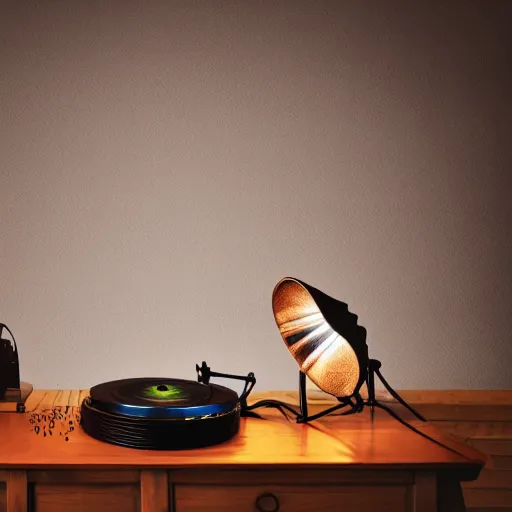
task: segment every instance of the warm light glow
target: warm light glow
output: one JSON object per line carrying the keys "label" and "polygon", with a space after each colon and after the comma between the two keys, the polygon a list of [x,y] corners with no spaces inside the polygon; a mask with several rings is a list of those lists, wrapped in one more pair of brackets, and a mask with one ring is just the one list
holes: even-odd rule
{"label": "warm light glow", "polygon": [[[305,346],[309,344],[313,340],[323,335],[328,331],[332,334],[332,331],[328,325],[324,320],[321,325],[313,331],[311,333],[307,334],[298,341],[289,347],[293,355],[297,354],[300,350],[304,350]],[[319,347],[313,351],[306,359],[303,366],[309,368],[313,362],[317,359],[319,355],[318,350],[324,348]],[[330,339],[326,339],[325,345],[326,347],[329,340]],[[333,333],[335,338],[336,334]],[[311,361],[308,364],[307,361]]]}
{"label": "warm light glow", "polygon": [[281,334],[289,351],[298,363],[301,370],[321,389],[326,392],[338,397],[349,396],[354,392],[359,380],[359,364],[356,354],[348,342],[328,324],[309,292],[298,282],[290,279],[286,279],[279,283],[274,293],[273,302],[274,314]]}
{"label": "warm light glow", "polygon": [[327,349],[323,351],[315,362],[306,373],[311,380],[322,390],[335,396],[348,396],[352,394],[357,384],[359,376],[359,365],[356,355],[346,340],[339,336],[335,340]]}
{"label": "warm light glow", "polygon": [[320,312],[300,318],[284,323],[279,327],[281,334],[289,334],[293,331],[303,329],[303,328],[324,323],[324,318]]}

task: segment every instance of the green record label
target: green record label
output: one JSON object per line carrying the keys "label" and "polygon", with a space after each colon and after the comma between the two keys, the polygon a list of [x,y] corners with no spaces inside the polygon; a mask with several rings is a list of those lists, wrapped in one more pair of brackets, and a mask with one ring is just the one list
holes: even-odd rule
{"label": "green record label", "polygon": [[160,400],[166,400],[181,399],[185,398],[185,394],[182,388],[180,387],[167,384],[162,384],[158,385],[154,385],[146,387],[143,391],[143,394],[145,398]]}

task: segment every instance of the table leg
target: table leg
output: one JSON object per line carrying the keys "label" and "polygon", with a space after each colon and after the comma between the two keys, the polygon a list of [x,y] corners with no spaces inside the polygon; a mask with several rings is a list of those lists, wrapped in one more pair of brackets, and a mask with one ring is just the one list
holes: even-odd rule
{"label": "table leg", "polygon": [[141,471],[141,508],[142,512],[167,512],[170,510],[169,497],[169,486],[168,482],[167,471],[163,470],[148,470],[150,469]]}
{"label": "table leg", "polygon": [[438,483],[438,512],[466,512],[465,503],[461,485],[459,481],[447,480],[442,479]]}
{"label": "table leg", "polygon": [[412,508],[413,512],[438,512],[437,505],[437,478],[435,472],[426,472],[418,471],[415,475],[415,481],[413,489],[413,504]]}
{"label": "table leg", "polygon": [[7,512],[28,512],[28,496],[27,475],[26,471],[20,470],[9,470],[7,475],[6,490],[6,496]]}

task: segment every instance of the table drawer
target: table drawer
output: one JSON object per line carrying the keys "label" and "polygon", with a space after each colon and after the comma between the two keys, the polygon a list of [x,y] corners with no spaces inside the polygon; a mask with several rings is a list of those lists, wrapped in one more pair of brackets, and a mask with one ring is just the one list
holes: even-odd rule
{"label": "table drawer", "polygon": [[408,489],[404,486],[357,486],[343,487],[339,486],[267,485],[242,485],[238,486],[208,485],[180,485],[175,487],[175,496],[176,512],[214,511],[235,510],[239,512],[316,512],[320,510],[339,510],[345,512],[363,512],[367,511],[378,512],[408,512]]}
{"label": "table drawer", "polygon": [[113,511],[126,512],[138,512],[140,508],[140,494],[139,487],[135,485],[92,484],[66,484],[54,485],[36,484],[33,492],[34,496],[34,509],[38,512],[109,512]]}

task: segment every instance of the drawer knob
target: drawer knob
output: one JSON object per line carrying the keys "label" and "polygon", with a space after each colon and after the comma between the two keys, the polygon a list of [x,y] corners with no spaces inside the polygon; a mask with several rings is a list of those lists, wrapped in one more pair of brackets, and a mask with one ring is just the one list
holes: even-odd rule
{"label": "drawer knob", "polygon": [[256,502],[256,509],[260,512],[278,512],[280,507],[279,502],[277,498],[274,494],[270,493],[263,493],[257,497]]}

